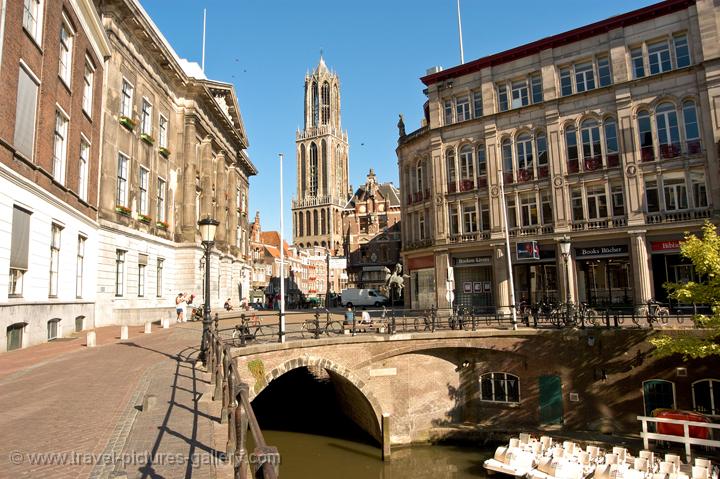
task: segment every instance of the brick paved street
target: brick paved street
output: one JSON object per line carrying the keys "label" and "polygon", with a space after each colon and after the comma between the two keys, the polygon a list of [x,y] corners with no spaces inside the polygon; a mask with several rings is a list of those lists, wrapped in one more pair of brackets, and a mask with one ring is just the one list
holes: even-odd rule
{"label": "brick paved street", "polygon": [[[208,385],[197,373],[191,364],[197,353],[201,325],[197,322],[172,326],[169,330],[155,329],[151,335],[141,334],[142,328],[131,328],[130,341],[119,342],[119,327],[98,329],[98,348],[83,348],[84,338],[48,344],[0,356],[0,402],[3,406],[0,421],[0,477],[54,477],[111,477],[119,471],[125,471],[129,477],[215,477],[210,458],[217,455],[213,448],[211,418],[196,408],[196,401]],[[32,464],[42,459],[32,454],[67,453],[67,457],[53,456],[54,464]],[[139,412],[145,394],[156,395],[156,405],[147,412]],[[195,454],[200,462],[200,467],[188,467],[187,458]],[[133,464],[101,464],[116,457]],[[149,452],[160,458],[161,464],[146,460]],[[56,464],[62,460],[71,464]]]}

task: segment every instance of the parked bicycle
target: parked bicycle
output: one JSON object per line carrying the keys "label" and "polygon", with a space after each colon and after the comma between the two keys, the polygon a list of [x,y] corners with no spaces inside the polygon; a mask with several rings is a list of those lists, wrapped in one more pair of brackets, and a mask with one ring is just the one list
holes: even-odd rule
{"label": "parked bicycle", "polygon": [[344,327],[342,322],[333,319],[329,317],[324,320],[317,321],[314,319],[308,319],[303,321],[300,332],[303,338],[311,338],[324,334],[328,336],[333,335],[343,334]]}
{"label": "parked bicycle", "polygon": [[245,342],[255,340],[267,336],[275,336],[271,325],[262,325],[259,319],[253,314],[247,318],[244,314],[241,317],[241,323],[236,325],[232,333],[232,341],[235,346],[242,346]]}
{"label": "parked bicycle", "polygon": [[645,318],[649,326],[652,327],[653,323],[658,323],[667,324],[669,320],[670,312],[668,307],[664,306],[653,298],[652,298],[647,301],[647,303],[638,309],[638,315],[633,315],[632,319],[634,324],[639,326],[641,318]]}
{"label": "parked bicycle", "polygon": [[417,331],[433,331],[432,322],[432,315],[430,311],[426,310],[421,318],[416,317],[413,322],[414,330]]}
{"label": "parked bicycle", "polygon": [[472,325],[472,316],[467,308],[463,306],[459,306],[454,312],[448,319],[448,324],[451,330],[469,330]]}
{"label": "parked bicycle", "polygon": [[588,302],[581,302],[577,310],[577,314],[579,319],[581,319],[581,324],[587,323],[589,325],[595,327],[599,326],[601,321],[601,315],[595,310],[589,307]]}

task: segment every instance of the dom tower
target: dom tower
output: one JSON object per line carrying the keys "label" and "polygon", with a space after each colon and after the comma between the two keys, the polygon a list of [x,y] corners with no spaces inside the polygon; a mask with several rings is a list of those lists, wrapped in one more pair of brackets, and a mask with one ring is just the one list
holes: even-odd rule
{"label": "dom tower", "polygon": [[339,79],[336,73],[329,70],[321,56],[319,63],[312,73],[305,76],[304,129],[296,132],[297,178],[297,195],[292,204],[294,244],[302,248],[315,246],[328,247],[333,255],[340,254],[342,249],[342,223],[341,212],[349,197],[349,187],[348,172],[349,168],[347,132],[342,131],[341,126]]}

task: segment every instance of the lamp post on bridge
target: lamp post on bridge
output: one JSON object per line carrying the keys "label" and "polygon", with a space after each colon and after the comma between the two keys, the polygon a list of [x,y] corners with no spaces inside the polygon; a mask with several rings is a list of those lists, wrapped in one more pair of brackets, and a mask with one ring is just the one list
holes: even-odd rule
{"label": "lamp post on bridge", "polygon": [[212,321],[210,314],[210,252],[214,244],[215,232],[219,222],[208,215],[204,218],[198,221],[203,249],[204,249],[205,267],[205,287],[203,315],[203,329],[201,343],[201,348],[199,358],[206,365],[206,355],[208,348],[210,326]]}

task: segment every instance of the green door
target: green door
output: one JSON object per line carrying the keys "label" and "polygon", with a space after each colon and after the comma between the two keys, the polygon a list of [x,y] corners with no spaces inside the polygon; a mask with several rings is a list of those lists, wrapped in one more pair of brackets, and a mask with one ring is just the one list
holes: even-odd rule
{"label": "green door", "polygon": [[6,331],[6,337],[7,351],[11,351],[22,347],[23,331],[25,323],[16,323],[9,326]]}
{"label": "green door", "polygon": [[540,401],[540,424],[562,424],[563,420],[563,405],[562,386],[560,377],[555,375],[548,375],[539,377]]}

